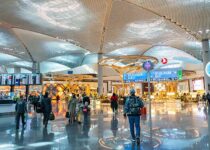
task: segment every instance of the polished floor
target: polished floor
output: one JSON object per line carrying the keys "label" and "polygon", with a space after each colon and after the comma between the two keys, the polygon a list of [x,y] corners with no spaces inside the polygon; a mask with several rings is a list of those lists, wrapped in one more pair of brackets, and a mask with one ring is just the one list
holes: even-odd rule
{"label": "polished floor", "polygon": [[[48,128],[44,129],[42,125],[42,117],[40,114],[36,114],[32,112],[28,114],[27,121],[27,126],[25,130],[15,131],[15,121],[14,116],[0,117],[0,149],[3,150],[107,150],[111,149],[122,150],[149,150],[153,149],[160,150],[210,150],[210,116],[207,109],[204,104],[200,103],[199,104],[191,103],[184,104],[177,101],[178,102],[156,103],[152,103],[152,124],[149,121],[149,117],[142,117],[141,124],[142,127],[141,132],[142,143],[138,146],[130,141],[130,136],[128,126],[128,120],[123,117],[121,111],[114,117],[108,105],[102,105],[94,104],[94,108],[92,108],[91,116],[83,119],[83,123],[80,125],[76,123],[69,125],[67,120],[65,118],[65,110],[66,108],[64,103],[60,103],[58,107],[54,104],[53,110],[56,116],[56,120],[50,122]],[[152,135],[150,133],[151,125],[152,125]]]}

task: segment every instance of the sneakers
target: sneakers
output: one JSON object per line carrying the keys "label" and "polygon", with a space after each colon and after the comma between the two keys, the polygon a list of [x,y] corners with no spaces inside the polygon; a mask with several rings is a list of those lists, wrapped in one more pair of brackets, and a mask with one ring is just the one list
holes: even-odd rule
{"label": "sneakers", "polygon": [[137,140],[133,139],[130,141],[134,142]]}

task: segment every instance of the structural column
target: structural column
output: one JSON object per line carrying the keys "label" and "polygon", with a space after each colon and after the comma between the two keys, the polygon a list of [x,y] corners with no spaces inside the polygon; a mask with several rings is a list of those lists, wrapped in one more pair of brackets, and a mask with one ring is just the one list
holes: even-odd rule
{"label": "structural column", "polygon": [[210,91],[210,77],[208,77],[205,71],[206,64],[210,61],[210,57],[209,44],[209,40],[207,39],[203,40],[202,39],[202,43],[203,55],[203,59],[204,71],[204,75],[205,89],[206,92]]}
{"label": "structural column", "polygon": [[[98,95],[102,95],[103,93],[103,66],[102,66],[98,64]],[[104,54],[98,54],[98,62],[102,59],[103,55]]]}
{"label": "structural column", "polygon": [[32,69],[32,73],[40,73],[40,63],[36,62],[33,62]]}

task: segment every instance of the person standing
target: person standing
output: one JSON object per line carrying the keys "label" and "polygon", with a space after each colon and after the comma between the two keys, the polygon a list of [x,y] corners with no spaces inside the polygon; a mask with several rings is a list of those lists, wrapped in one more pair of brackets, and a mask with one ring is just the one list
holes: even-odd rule
{"label": "person standing", "polygon": [[24,100],[23,94],[22,96],[21,94],[19,101],[18,99],[15,107],[16,113],[16,128],[18,131],[19,127],[20,117],[22,120],[22,127],[25,128],[25,123],[26,125],[25,118],[25,114],[27,111],[27,106],[25,101]]}
{"label": "person standing", "polygon": [[202,98],[202,99],[205,105],[206,101],[206,97],[205,93],[203,93]]}
{"label": "person standing", "polygon": [[111,107],[114,114],[117,112],[118,106],[118,97],[114,92],[111,98]]}
{"label": "person standing", "polygon": [[[129,123],[130,127],[130,131],[132,139],[132,142],[137,142],[137,144],[140,144],[140,118],[141,112],[140,114],[140,109],[144,107],[144,103],[142,101],[139,97],[135,96],[135,91],[136,90],[132,89],[130,91],[130,96],[127,97],[126,102],[124,108],[124,117],[128,116]],[[134,126],[135,126],[136,132],[135,134],[134,130]]]}
{"label": "person standing", "polygon": [[50,113],[52,112],[52,108],[51,99],[49,96],[48,92],[46,92],[43,99],[42,98],[41,104],[44,117],[43,120],[43,124],[45,127],[46,129],[48,124]]}
{"label": "person standing", "polygon": [[90,105],[90,99],[86,94],[85,92],[83,95],[83,105]]}
{"label": "person standing", "polygon": [[70,116],[69,118],[69,122],[70,124],[74,122],[75,118],[76,109],[77,99],[75,94],[72,94],[72,97],[70,101],[69,100],[68,108]]}
{"label": "person standing", "polygon": [[210,93],[208,92],[206,96],[207,102],[209,106],[210,103]]}

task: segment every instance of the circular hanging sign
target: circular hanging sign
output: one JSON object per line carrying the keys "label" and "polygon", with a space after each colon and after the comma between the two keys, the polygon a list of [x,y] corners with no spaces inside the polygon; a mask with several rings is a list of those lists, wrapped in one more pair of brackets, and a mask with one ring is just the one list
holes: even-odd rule
{"label": "circular hanging sign", "polygon": [[168,61],[167,58],[162,58],[161,60],[162,64],[167,64]]}
{"label": "circular hanging sign", "polygon": [[154,65],[151,61],[145,61],[143,64],[143,66],[144,70],[149,71],[153,69]]}
{"label": "circular hanging sign", "polygon": [[209,78],[210,76],[210,63],[209,61],[206,65],[205,70],[206,73]]}

